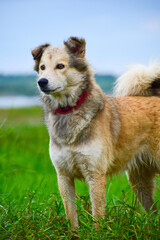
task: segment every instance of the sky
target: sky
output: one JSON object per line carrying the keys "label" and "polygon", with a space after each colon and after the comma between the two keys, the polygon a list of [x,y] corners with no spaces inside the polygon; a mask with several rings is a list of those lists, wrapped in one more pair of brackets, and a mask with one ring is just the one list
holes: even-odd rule
{"label": "sky", "polygon": [[31,49],[43,43],[50,43],[55,46],[62,45],[64,40],[66,40],[71,36],[76,36],[85,38],[86,42],[86,56],[96,72],[103,74],[120,74],[124,71],[126,66],[135,63],[148,64],[151,59],[155,60],[160,59],[160,0],[67,0],[0,0],[0,73],[5,74],[18,74],[33,73],[33,60],[31,54]]}

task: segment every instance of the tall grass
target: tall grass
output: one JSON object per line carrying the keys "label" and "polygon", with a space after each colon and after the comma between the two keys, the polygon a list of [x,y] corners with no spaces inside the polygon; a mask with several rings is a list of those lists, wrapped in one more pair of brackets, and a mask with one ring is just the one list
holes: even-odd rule
{"label": "tall grass", "polygon": [[[87,185],[83,182],[76,181],[77,199],[77,205],[80,227],[78,231],[74,233],[70,230],[70,223],[65,220],[65,216],[63,204],[58,190],[56,173],[49,158],[48,149],[49,139],[47,131],[42,120],[43,116],[40,108],[27,108],[29,109],[6,110],[0,110],[0,204],[0,219],[1,223],[0,234],[0,239],[71,239],[75,238],[84,239],[160,239],[160,228],[159,215],[153,218],[150,214],[146,214],[143,209],[137,202],[132,192],[125,175],[119,175],[108,180],[106,191],[106,214],[104,220],[100,219],[98,229],[94,229],[94,220],[91,214],[91,207]],[[155,195],[156,202],[160,197],[160,193],[157,188]],[[159,178],[156,183],[160,187]],[[158,208],[160,206],[158,201]]]}

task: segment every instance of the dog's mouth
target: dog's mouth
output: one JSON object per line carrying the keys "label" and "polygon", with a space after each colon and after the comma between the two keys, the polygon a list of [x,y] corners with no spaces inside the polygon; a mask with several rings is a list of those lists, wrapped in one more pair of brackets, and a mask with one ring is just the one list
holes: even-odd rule
{"label": "dog's mouth", "polygon": [[54,89],[42,89],[41,87],[41,91],[47,94],[54,93],[54,92],[58,92],[59,89],[61,89],[61,87],[58,87]]}

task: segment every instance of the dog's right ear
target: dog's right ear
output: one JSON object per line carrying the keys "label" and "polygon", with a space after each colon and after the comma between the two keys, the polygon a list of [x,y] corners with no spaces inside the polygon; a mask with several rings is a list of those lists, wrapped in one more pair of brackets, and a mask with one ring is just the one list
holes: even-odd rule
{"label": "dog's right ear", "polygon": [[44,44],[42,45],[41,45],[37,47],[31,51],[33,58],[35,61],[34,69],[38,72],[39,68],[39,63],[42,55],[45,49],[49,46],[51,45],[49,44]]}

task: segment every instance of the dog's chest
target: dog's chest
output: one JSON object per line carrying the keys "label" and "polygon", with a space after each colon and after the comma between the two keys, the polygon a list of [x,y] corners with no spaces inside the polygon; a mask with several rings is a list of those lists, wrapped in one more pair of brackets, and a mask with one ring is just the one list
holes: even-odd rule
{"label": "dog's chest", "polygon": [[51,138],[56,140],[57,143],[63,146],[64,145],[72,145],[77,143],[84,142],[90,135],[90,131],[91,119],[92,119],[91,115],[86,114],[85,117],[80,115],[71,115],[67,114],[63,116],[59,115],[55,115],[51,113],[50,113],[45,116],[45,118],[47,127]]}
{"label": "dog's chest", "polygon": [[88,173],[92,172],[92,169],[96,169],[95,168],[98,163],[99,158],[100,160],[102,149],[102,145],[100,141],[99,140],[95,140],[87,144],[82,144],[78,146],[73,146],[69,147],[63,146],[65,147],[60,148],[55,145],[50,140],[50,149],[49,149],[51,160],[57,171],[63,171],[67,172],[72,176],[78,178],[86,178],[88,174]]}

